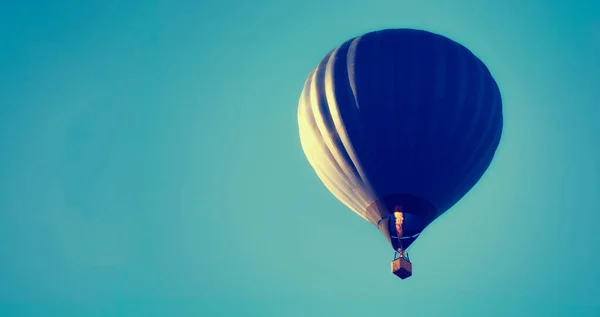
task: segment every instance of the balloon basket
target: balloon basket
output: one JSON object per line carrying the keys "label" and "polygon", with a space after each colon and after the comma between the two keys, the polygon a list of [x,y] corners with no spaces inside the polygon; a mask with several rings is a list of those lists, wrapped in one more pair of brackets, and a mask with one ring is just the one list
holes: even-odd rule
{"label": "balloon basket", "polygon": [[409,261],[402,257],[401,257],[394,259],[392,262],[392,273],[398,277],[402,279],[406,279],[412,275],[412,265]]}

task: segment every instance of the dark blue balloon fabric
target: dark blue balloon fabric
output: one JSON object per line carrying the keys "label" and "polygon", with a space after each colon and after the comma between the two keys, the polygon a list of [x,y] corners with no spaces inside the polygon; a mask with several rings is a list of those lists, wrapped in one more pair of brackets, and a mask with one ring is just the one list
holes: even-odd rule
{"label": "dark blue balloon fabric", "polygon": [[501,95],[497,84],[485,64],[465,47],[443,36],[426,31],[409,29],[390,29],[370,33],[351,39],[327,54],[307,78],[299,103],[298,116],[300,137],[303,149],[312,167],[328,189],[342,202],[356,213],[375,225],[392,213],[385,200],[415,199],[413,210],[404,210],[415,215],[412,233],[420,233],[428,224],[455,204],[476,184],[491,163],[501,138],[503,123]]}

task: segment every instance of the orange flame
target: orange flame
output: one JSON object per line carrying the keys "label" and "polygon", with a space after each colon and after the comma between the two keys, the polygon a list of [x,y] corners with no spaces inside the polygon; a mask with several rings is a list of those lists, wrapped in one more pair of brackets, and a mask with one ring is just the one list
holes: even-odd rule
{"label": "orange flame", "polygon": [[400,211],[398,211],[394,212],[395,222],[396,229],[398,237],[399,238],[403,237],[402,236],[402,226],[404,218],[403,219],[403,214],[401,211],[401,208],[399,208]]}

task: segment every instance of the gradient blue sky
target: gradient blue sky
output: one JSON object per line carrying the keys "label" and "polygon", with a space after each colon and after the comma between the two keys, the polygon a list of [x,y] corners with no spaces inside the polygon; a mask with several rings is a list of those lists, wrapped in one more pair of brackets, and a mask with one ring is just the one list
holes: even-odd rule
{"label": "gradient blue sky", "polygon": [[[126,1],[0,1],[0,316],[147,316],[418,316],[600,316],[600,236],[600,102],[600,9],[597,1],[375,1]],[[473,50],[488,66],[500,85],[505,104],[505,132],[496,159],[479,184],[453,209],[433,224],[412,247],[413,277],[403,282],[390,274],[391,249],[377,229],[349,211],[324,188],[303,156],[297,130],[297,101],[306,76],[326,52],[352,36],[389,26],[422,28],[449,36]]]}

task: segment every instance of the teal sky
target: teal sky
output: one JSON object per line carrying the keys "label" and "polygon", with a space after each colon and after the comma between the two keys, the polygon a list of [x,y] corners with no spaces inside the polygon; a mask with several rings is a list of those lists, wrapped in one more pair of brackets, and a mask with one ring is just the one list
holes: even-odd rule
{"label": "teal sky", "polygon": [[[502,316],[600,316],[600,102],[600,4],[595,1],[396,1],[153,1],[54,1],[0,1],[0,316],[71,317],[90,316],[255,316],[259,317],[358,316]],[[391,249],[378,230],[338,202],[321,183],[302,154],[297,129],[297,102],[306,76],[330,49],[361,33],[388,27],[414,27],[441,33],[467,46],[487,64],[500,87],[505,105],[505,131],[496,159],[477,186],[456,206],[430,226],[411,249],[415,276],[401,282],[390,273]]]}

